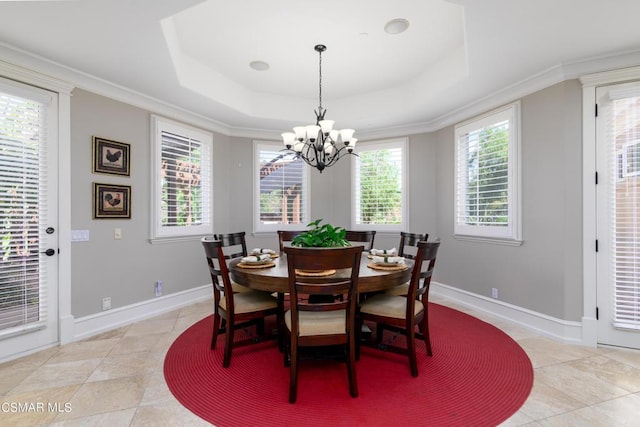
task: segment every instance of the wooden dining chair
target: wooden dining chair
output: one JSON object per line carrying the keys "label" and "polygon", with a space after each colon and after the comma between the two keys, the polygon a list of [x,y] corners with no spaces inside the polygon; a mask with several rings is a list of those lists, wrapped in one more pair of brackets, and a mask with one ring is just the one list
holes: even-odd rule
{"label": "wooden dining chair", "polygon": [[[333,345],[344,345],[348,375],[350,396],[358,397],[355,362],[355,321],[357,289],[361,255],[363,250],[362,245],[342,248],[324,248],[320,249],[287,247],[284,250],[287,255],[290,299],[290,309],[285,314],[285,365],[290,365],[290,378],[289,403],[296,403],[297,391],[299,356],[299,347],[313,347]],[[350,269],[350,273],[337,275],[333,279],[329,277],[322,277],[322,284],[312,277],[305,276],[305,272],[311,275],[333,269]],[[343,294],[341,301],[330,297],[326,302],[312,303],[307,299],[307,295],[332,295]]]}
{"label": "wooden dining chair", "polygon": [[366,231],[355,231],[347,230],[345,237],[347,241],[352,242],[365,243],[364,248],[365,251],[369,251],[374,248],[374,242],[376,231],[372,230]]}
{"label": "wooden dining chair", "polygon": [[278,230],[279,250],[281,254],[284,250],[285,246],[285,242],[290,242],[298,235],[304,231],[305,230]]}
{"label": "wooden dining chair", "polygon": [[[237,232],[233,233],[219,233],[213,235],[213,240],[218,240],[222,242],[223,249],[225,260],[229,261],[239,257],[244,257],[248,255],[246,240],[246,232]],[[245,292],[251,290],[248,288],[232,281],[232,289],[236,292]]]}
{"label": "wooden dining chair", "polygon": [[[411,376],[418,376],[416,349],[416,339],[424,340],[427,354],[431,357],[432,351],[429,334],[428,311],[428,299],[430,283],[440,242],[432,242],[420,241],[417,246],[418,250],[415,258],[408,292],[406,296],[396,295],[385,293],[372,296],[366,299],[359,307],[358,326],[356,330],[360,331],[364,321],[370,321],[376,323],[376,338],[377,348],[409,356]],[[406,347],[402,347],[391,344],[383,344],[383,334],[386,329],[406,336]],[[415,332],[418,325],[421,332]],[[357,343],[361,343],[360,338]]]}
{"label": "wooden dining chair", "polygon": [[[418,243],[421,241],[428,241],[429,233],[416,233],[400,232],[400,242],[398,248],[398,255],[411,260],[415,259]],[[409,282],[403,284],[387,290],[386,293],[394,295],[401,295],[406,296],[409,288]]]}
{"label": "wooden dining chair", "polygon": [[[229,367],[233,348],[263,341],[266,337],[264,333],[264,320],[266,316],[278,314],[278,301],[268,293],[247,289],[242,292],[234,291],[230,277],[225,254],[223,250],[224,246],[223,241],[204,236],[201,241],[204,249],[213,286],[214,298],[213,329],[211,344],[211,350],[215,348],[218,335],[222,332],[226,334],[223,363],[223,367]],[[234,342],[234,333],[236,328],[243,328],[252,325],[256,325],[256,337]],[[220,328],[223,320],[226,328]]]}

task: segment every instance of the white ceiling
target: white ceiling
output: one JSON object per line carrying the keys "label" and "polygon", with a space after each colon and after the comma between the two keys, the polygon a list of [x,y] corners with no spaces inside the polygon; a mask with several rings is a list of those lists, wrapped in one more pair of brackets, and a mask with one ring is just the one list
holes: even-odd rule
{"label": "white ceiling", "polygon": [[[634,0],[260,0],[81,0],[73,1],[0,1],[0,43],[5,48],[25,52],[69,69],[136,92],[218,122],[230,134],[249,132],[280,133],[295,125],[315,122],[313,111],[318,105],[318,54],[312,49],[319,42],[328,46],[323,56],[323,106],[339,128],[355,128],[357,136],[393,129],[433,128],[447,117],[512,88],[553,72],[552,82],[580,72],[598,71],[616,66],[640,65],[640,1]],[[384,32],[384,24],[394,18],[406,18],[410,24],[406,33],[391,35]],[[271,67],[265,71],[255,71],[248,66],[254,60],[266,61]]]}

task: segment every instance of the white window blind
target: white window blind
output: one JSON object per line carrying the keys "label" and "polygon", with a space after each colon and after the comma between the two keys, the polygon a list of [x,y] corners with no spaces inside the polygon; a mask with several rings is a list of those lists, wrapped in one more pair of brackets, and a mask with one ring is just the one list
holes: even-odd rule
{"label": "white window blind", "polygon": [[303,229],[308,223],[308,169],[303,161],[290,154],[281,152],[282,145],[266,142],[255,142],[255,172],[256,180],[255,185],[256,193],[256,231],[271,231],[290,228],[297,229]]}
{"label": "white window blind", "polygon": [[4,93],[0,87],[0,330],[17,330],[36,327],[46,322],[47,306],[47,280],[46,264],[39,261],[45,248],[40,246],[40,224],[47,224],[46,188],[44,184],[46,177],[46,146],[43,142],[46,137],[46,105],[34,100]]}
{"label": "white window blind", "polygon": [[384,231],[397,231],[402,230],[406,221],[406,141],[399,140],[365,144],[358,145],[358,157],[354,157],[352,173],[354,194],[352,207],[353,215],[351,229],[374,229]]}
{"label": "white window blind", "polygon": [[608,151],[613,170],[623,170],[617,173],[618,180],[611,180],[612,189],[609,193],[609,204],[615,213],[611,217],[613,256],[614,309],[614,317],[613,322],[615,327],[640,330],[640,159],[640,96],[631,96],[626,98],[614,99],[612,107],[613,119],[608,121],[608,132],[611,136]]}
{"label": "white window blind", "polygon": [[156,132],[155,149],[156,163],[155,178],[156,184],[154,206],[156,214],[154,221],[156,238],[169,237],[181,237],[207,234],[212,233],[212,191],[211,150],[212,138],[210,134],[198,131],[176,123],[155,118]]}
{"label": "white window blind", "polygon": [[519,239],[518,196],[517,188],[518,176],[518,136],[516,103],[509,107],[456,127],[456,187],[455,234],[490,238]]}

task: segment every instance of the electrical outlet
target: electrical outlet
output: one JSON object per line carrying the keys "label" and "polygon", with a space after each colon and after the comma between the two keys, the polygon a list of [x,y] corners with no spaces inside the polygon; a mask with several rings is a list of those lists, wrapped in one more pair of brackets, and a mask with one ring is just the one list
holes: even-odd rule
{"label": "electrical outlet", "polygon": [[111,308],[111,299],[110,297],[106,297],[102,299],[102,309],[103,311],[112,309]]}
{"label": "electrical outlet", "polygon": [[492,290],[491,294],[492,298],[497,299],[498,299],[498,289],[496,288],[492,288]]}
{"label": "electrical outlet", "polygon": [[155,296],[158,297],[162,295],[162,281],[158,280],[155,284],[154,288]]}

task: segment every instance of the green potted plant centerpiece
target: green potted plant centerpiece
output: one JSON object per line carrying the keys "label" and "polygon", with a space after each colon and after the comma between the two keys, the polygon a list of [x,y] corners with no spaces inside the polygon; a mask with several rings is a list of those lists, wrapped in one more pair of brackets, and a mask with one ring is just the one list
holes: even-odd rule
{"label": "green potted plant centerpiece", "polygon": [[[321,224],[322,219],[318,219],[306,225],[309,229],[299,234],[292,239],[291,244],[293,246],[307,248],[333,248],[350,246],[350,244],[346,239],[346,230],[341,227],[335,227],[329,224]],[[322,276],[334,274],[335,270],[316,271],[306,270],[301,270],[297,273],[309,276]]]}
{"label": "green potted plant centerpiece", "polygon": [[306,225],[309,229],[301,233],[292,239],[291,245],[301,247],[311,247],[315,248],[328,247],[343,247],[350,246],[350,244],[346,239],[346,230],[341,227],[335,227],[329,224],[322,224],[321,226],[322,219],[318,219]]}

